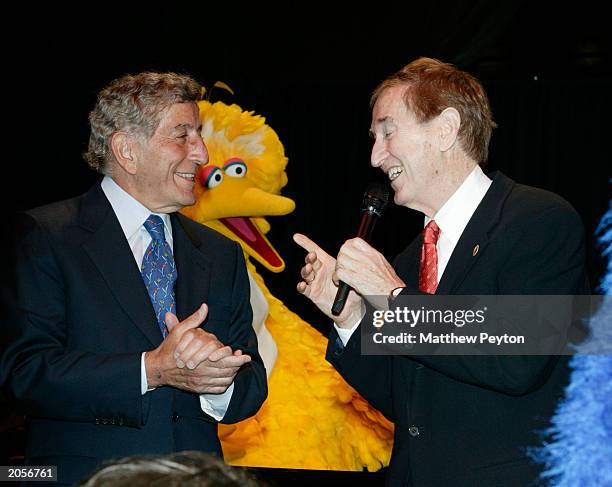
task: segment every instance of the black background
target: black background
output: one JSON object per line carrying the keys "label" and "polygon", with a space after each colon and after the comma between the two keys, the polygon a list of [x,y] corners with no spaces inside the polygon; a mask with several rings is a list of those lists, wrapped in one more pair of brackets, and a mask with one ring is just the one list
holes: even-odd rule
{"label": "black background", "polygon": [[[5,123],[3,207],[18,210],[82,194],[97,178],[82,159],[88,136],[87,115],[99,90],[118,75],[146,70],[171,70],[190,74],[208,87],[219,79],[234,88],[235,96],[217,90],[212,97],[264,115],[286,147],[289,183],[282,193],[296,200],[297,208],[291,216],[270,218],[270,239],[287,262],[287,269],[279,275],[261,271],[272,292],[323,332],[330,325],[294,290],[304,253],[289,238],[294,231],[304,232],[333,254],[356,229],[360,199],[368,181],[379,177],[369,165],[369,95],[378,82],[420,55],[430,56],[454,63],[479,77],[487,90],[498,126],[493,135],[488,170],[501,170],[519,182],[548,189],[565,197],[582,215],[589,238],[588,261],[592,284],[597,282],[604,267],[592,237],[609,199],[611,118],[610,43],[603,7],[592,1],[570,3],[488,1],[456,2],[436,0],[427,2],[371,3],[361,6],[326,3],[293,3],[276,7],[262,3],[243,5],[237,3],[93,4],[87,11],[55,4],[39,7],[14,5],[13,14],[5,11],[3,37]],[[377,228],[374,244],[391,259],[411,240],[422,226],[422,216],[408,209],[393,207]]]}
{"label": "black background", "polygon": [[[9,116],[6,146],[14,151],[4,163],[17,173],[4,181],[3,193],[16,210],[82,194],[97,177],[82,160],[88,137],[87,115],[99,90],[118,75],[150,69],[187,72],[210,88],[217,79],[226,82],[237,93],[234,97],[219,89],[212,97],[263,114],[286,147],[289,183],[282,193],[296,200],[297,210],[289,216],[272,218],[270,238],[288,264],[280,276],[261,271],[274,293],[317,327],[326,328],[318,312],[293,291],[304,254],[289,238],[296,230],[307,234],[332,253],[356,230],[360,198],[369,181],[379,176],[369,165],[369,94],[380,80],[422,54],[452,62],[478,76],[487,89],[499,128],[493,132],[488,170],[501,170],[519,182],[549,189],[562,195],[580,212],[590,237],[606,207],[609,195],[610,161],[609,151],[611,98],[609,40],[601,7],[587,1],[563,7],[541,2],[458,2],[436,1],[351,7],[331,11],[332,3],[271,6],[215,4],[101,5],[88,12],[54,6],[5,18],[5,22],[19,27],[6,38],[5,79],[14,85],[5,92],[5,100],[15,108]],[[391,259],[419,232],[422,217],[413,211],[392,207],[376,231],[375,244]],[[593,283],[604,269],[591,239],[589,250],[589,267]]]}

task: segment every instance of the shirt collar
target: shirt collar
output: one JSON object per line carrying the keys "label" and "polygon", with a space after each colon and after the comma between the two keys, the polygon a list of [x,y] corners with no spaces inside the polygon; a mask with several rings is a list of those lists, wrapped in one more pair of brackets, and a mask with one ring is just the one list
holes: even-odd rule
{"label": "shirt collar", "polygon": [[[490,186],[492,181],[485,175],[480,166],[476,166],[459,187],[438,211],[433,218],[443,234],[456,245],[460,237],[476,209],[484,197]],[[425,216],[425,225],[427,225],[431,219]]]}
{"label": "shirt collar", "polygon": [[111,177],[105,176],[101,184],[102,189],[110,203],[118,219],[122,229],[128,241],[142,228],[145,221],[152,214],[160,216],[164,223],[164,229],[167,240],[172,238],[172,229],[169,214],[161,214],[152,212],[118,185]]}

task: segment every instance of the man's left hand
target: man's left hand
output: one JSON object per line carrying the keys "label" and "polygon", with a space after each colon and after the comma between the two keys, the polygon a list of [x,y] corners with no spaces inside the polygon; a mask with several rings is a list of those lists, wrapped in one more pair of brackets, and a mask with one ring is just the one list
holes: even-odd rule
{"label": "man's left hand", "polygon": [[195,369],[183,368],[181,373],[191,388],[195,389],[198,393],[208,393],[219,394],[224,393],[234,380],[238,372],[243,365],[250,362],[251,358],[247,355],[243,355],[241,350],[237,350],[232,353],[230,347],[224,347],[215,352],[207,359],[199,363]]}
{"label": "man's left hand", "polygon": [[406,286],[384,256],[361,238],[353,238],[345,242],[338,253],[334,280],[340,280],[346,283],[362,296],[371,301],[373,297],[385,297],[385,303],[371,302],[375,307],[380,308],[385,306],[387,298],[393,289]]}
{"label": "man's left hand", "polygon": [[[175,375],[179,374],[186,383],[200,393],[223,393],[233,381],[240,368],[251,360],[250,356],[242,354],[241,350],[233,351],[230,346],[219,346],[220,342],[212,335],[200,328],[196,328],[189,331],[182,336],[176,347],[174,355],[178,369],[182,369],[181,373],[175,370]],[[178,319],[171,312],[165,315],[167,325],[172,328],[178,324]]]}

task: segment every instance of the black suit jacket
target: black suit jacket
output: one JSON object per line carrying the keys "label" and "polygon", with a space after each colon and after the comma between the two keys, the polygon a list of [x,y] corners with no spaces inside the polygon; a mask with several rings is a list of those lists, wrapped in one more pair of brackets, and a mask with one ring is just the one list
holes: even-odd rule
{"label": "black suit jacket", "polygon": [[[192,450],[221,453],[216,421],[202,411],[198,395],[169,387],[161,387],[141,396],[141,353],[161,345],[162,337],[143,279],[116,216],[98,183],[84,196],[29,211],[26,215],[17,261],[19,320],[15,325],[12,339],[2,358],[2,374],[16,398],[22,401],[31,420],[27,451],[28,462],[58,466],[60,481],[76,482],[103,460],[127,455]],[[242,252],[238,245],[215,232],[179,214],[172,214],[173,247],[178,274],[175,291],[177,316],[181,320],[192,314],[203,301],[209,305],[208,317],[202,326],[234,349],[239,348],[253,359],[241,369],[235,378],[232,398],[222,423],[233,423],[254,415],[267,396],[266,372],[258,352],[249,299],[249,284]]]}
{"label": "black suit jacket", "polygon": [[[335,329],[330,336],[327,358],[344,377],[369,401],[395,423],[395,442],[387,479],[388,485],[442,486],[449,485],[483,486],[506,485],[510,486],[527,485],[537,479],[538,469],[527,457],[527,447],[540,445],[543,431],[563,390],[567,378],[566,357],[535,356],[360,356],[360,330],[354,333],[345,348],[340,347]],[[437,294],[498,295],[517,294],[588,294],[588,284],[585,271],[584,234],[580,218],[567,202],[552,193],[518,184],[497,172],[490,188],[466,227],[451,257],[437,289]],[[420,249],[422,241],[420,236],[395,259],[394,267],[408,287],[402,293],[417,293]],[[473,256],[474,245],[479,245],[479,252]]]}

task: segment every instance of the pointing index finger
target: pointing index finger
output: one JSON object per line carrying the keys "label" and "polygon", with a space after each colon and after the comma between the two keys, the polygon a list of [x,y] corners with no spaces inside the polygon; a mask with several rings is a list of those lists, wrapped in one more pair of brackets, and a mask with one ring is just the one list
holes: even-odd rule
{"label": "pointing index finger", "polygon": [[304,249],[309,252],[323,252],[321,248],[313,241],[306,236],[297,232],[293,237],[294,242]]}

